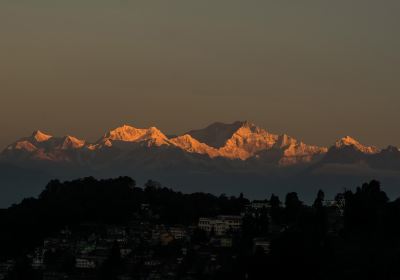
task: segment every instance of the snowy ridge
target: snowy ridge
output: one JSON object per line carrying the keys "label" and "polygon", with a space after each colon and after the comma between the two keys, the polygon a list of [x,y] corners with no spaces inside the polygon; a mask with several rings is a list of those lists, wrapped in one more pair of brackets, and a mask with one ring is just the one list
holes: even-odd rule
{"label": "snowy ridge", "polygon": [[260,161],[269,161],[273,154],[274,161],[280,166],[287,166],[314,162],[318,160],[329,152],[353,150],[366,155],[378,154],[380,150],[372,146],[366,146],[349,136],[339,139],[331,148],[309,145],[285,134],[281,135],[274,134],[247,121],[237,121],[230,124],[216,122],[203,129],[192,130],[179,136],[168,138],[165,134],[155,127],[145,128],[138,128],[128,125],[123,125],[108,132],[95,143],[90,143],[72,136],[54,137],[38,130],[29,137],[22,138],[8,146],[1,154],[2,159],[14,161],[32,160],[61,161],[73,162],[86,160],[88,164],[95,164],[100,157],[103,162],[113,162],[118,156],[118,160],[131,158],[135,156],[135,152],[139,152],[143,156],[149,150],[165,149],[170,150],[169,157],[174,160],[174,151],[180,150],[188,154],[197,154],[206,156],[211,159],[218,158],[245,161],[252,159]]}

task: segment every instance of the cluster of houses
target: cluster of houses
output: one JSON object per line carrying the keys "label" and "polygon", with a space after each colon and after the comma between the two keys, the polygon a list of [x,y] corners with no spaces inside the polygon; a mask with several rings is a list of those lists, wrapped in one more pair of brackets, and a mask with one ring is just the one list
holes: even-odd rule
{"label": "cluster of houses", "polygon": [[198,227],[202,230],[208,233],[215,233],[215,235],[220,236],[233,232],[236,232],[240,230],[242,225],[242,221],[243,217],[241,216],[233,216],[219,215],[219,216],[212,218],[200,218],[199,221]]}
{"label": "cluster of houses", "polygon": [[14,269],[15,265],[15,261],[13,260],[6,260],[8,261],[0,262],[0,280],[2,280],[6,279],[7,275]]}
{"label": "cluster of houses", "polygon": [[[110,256],[111,249],[118,250],[119,257],[130,270],[131,272],[126,275],[121,275],[119,279],[163,279],[174,278],[183,264],[187,264],[189,255],[201,259],[206,268],[207,274],[218,268],[218,263],[222,255],[229,258],[236,258],[235,253],[233,249],[235,245],[235,240],[241,233],[245,215],[253,215],[259,211],[267,210],[272,207],[268,201],[255,200],[248,205],[245,212],[240,215],[219,215],[215,217],[200,217],[197,224],[189,226],[163,224],[145,217],[136,218],[131,222],[123,226],[87,225],[81,225],[78,231],[66,229],[62,230],[58,235],[44,240],[42,245],[38,247],[28,256],[33,269],[42,273],[44,280],[57,279],[84,279],[99,270]],[[71,270],[75,276],[67,275],[52,268],[51,264],[57,268],[57,262],[65,260],[65,256],[58,259],[60,252],[72,257]],[[270,251],[270,239],[264,236],[253,238],[254,250],[262,249],[267,255]],[[14,261],[9,261],[0,262],[0,280],[5,279],[7,274],[16,266]],[[203,232],[208,239],[199,243],[193,242],[194,234],[199,231]],[[131,276],[135,273],[144,273],[146,277],[142,275]],[[197,272],[189,268],[189,274]],[[143,209],[148,208],[147,204],[143,205]]]}

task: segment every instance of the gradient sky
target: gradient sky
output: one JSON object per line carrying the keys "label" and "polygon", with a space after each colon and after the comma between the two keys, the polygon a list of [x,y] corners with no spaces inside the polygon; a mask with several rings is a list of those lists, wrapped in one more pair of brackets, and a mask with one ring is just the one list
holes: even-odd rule
{"label": "gradient sky", "polygon": [[351,135],[365,143],[382,147],[388,144],[400,145],[399,119],[400,85],[400,1],[381,0],[293,1],[244,0],[159,1],[109,0],[1,0],[0,6],[0,148],[22,136],[28,135],[37,128],[56,135],[70,134],[93,141],[109,129],[125,123],[140,127],[155,125],[166,133],[180,133],[192,128],[200,128],[214,121],[230,122],[247,119],[275,133],[287,133],[311,144],[329,145],[341,136]]}

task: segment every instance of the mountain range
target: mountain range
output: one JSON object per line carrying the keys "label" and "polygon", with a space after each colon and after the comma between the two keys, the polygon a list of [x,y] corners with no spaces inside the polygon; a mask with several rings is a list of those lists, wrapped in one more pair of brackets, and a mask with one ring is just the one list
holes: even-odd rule
{"label": "mountain range", "polygon": [[[339,139],[331,147],[324,147],[309,145],[290,136],[274,134],[247,121],[237,121],[230,124],[216,122],[202,129],[192,130],[177,136],[168,136],[155,127],[145,128],[136,128],[127,124],[105,133],[98,141],[92,143],[73,136],[55,137],[41,131],[36,131],[30,136],[22,138],[7,146],[0,154],[0,182],[4,187],[0,189],[0,197],[6,189],[4,203],[15,202],[13,192],[18,193],[16,185],[23,185],[24,195],[33,195],[38,191],[36,187],[28,188],[28,184],[34,185],[52,178],[70,179],[76,176],[87,176],[91,175],[99,177],[119,175],[131,175],[140,180],[159,179],[173,187],[183,190],[233,193],[239,191],[263,195],[271,191],[277,192],[284,191],[295,184],[301,187],[315,188],[330,185],[336,188],[352,184],[354,180],[380,179],[394,186],[400,181],[400,150],[392,145],[384,149],[365,145],[348,136]],[[29,180],[22,179],[29,174]]]}

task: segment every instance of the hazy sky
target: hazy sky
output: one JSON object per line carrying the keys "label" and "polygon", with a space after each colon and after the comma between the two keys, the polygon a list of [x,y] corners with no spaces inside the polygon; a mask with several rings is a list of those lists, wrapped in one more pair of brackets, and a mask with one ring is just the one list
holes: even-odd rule
{"label": "hazy sky", "polygon": [[155,125],[166,133],[180,133],[192,128],[200,128],[214,121],[230,122],[247,119],[275,133],[285,132],[311,144],[329,145],[337,138],[349,134],[368,144],[383,146],[390,144],[400,145],[399,110],[400,90],[400,1],[378,0],[257,1],[247,0],[201,0],[197,1],[149,0],[0,0],[0,148],[19,137],[28,135],[37,128],[56,135],[70,134],[93,141],[109,129],[125,123],[140,127]]}

